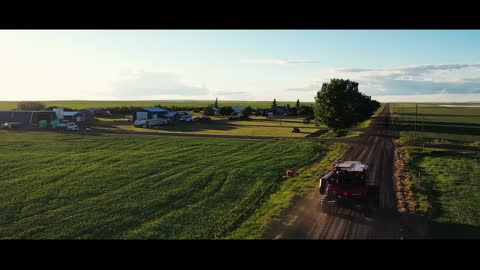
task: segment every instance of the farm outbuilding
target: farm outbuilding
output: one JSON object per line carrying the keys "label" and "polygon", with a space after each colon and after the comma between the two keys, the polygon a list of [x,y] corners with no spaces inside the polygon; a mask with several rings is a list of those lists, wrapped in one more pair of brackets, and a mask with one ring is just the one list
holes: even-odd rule
{"label": "farm outbuilding", "polygon": [[243,107],[232,107],[233,111],[238,114],[242,113],[244,109]]}
{"label": "farm outbuilding", "polygon": [[165,113],[160,117],[158,118],[166,118],[169,123],[172,123],[178,121],[179,117],[179,114],[176,112],[169,111]]}
{"label": "farm outbuilding", "polygon": [[13,122],[20,123],[25,126],[37,126],[41,120],[46,120],[47,122],[51,122],[57,119],[57,114],[53,111],[18,111],[12,110],[10,111],[0,111],[0,125],[9,122],[9,123]]}
{"label": "farm outbuilding", "polygon": [[133,122],[137,121],[135,120],[140,120],[155,119],[164,118],[162,117],[170,111],[160,108],[140,108],[142,109],[138,109],[133,112]]}
{"label": "farm outbuilding", "polygon": [[68,120],[73,122],[78,123],[84,122],[85,117],[83,113],[76,111],[65,111],[63,114],[63,118],[64,120]]}

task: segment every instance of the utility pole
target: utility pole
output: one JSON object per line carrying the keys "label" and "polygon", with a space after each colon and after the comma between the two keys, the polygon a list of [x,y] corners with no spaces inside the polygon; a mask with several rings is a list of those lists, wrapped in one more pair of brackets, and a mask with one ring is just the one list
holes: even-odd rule
{"label": "utility pole", "polygon": [[414,133],[414,141],[416,145],[416,132],[417,126],[418,110],[418,105],[419,104],[415,103],[416,105],[416,114],[415,118]]}
{"label": "utility pole", "polygon": [[422,127],[421,138],[422,152],[424,151],[424,143],[423,139],[424,125],[424,116],[422,116]]}

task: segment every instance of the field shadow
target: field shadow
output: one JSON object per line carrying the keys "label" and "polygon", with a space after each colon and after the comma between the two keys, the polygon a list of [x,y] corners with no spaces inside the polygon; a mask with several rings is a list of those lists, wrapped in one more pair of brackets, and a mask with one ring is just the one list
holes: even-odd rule
{"label": "field shadow", "polygon": [[[418,115],[419,117],[423,116],[440,117],[473,117],[480,118],[480,115],[459,114],[431,114],[419,113]],[[413,116],[417,115],[414,113],[399,113],[397,112],[398,115]]]}
{"label": "field shadow", "polygon": [[324,134],[328,132],[328,129],[322,129],[317,131],[313,133],[312,133],[305,137],[310,138],[319,137]]}
{"label": "field shadow", "polygon": [[[420,123],[420,126],[423,122],[426,125],[444,126],[455,127],[471,127],[476,128],[474,127],[480,128],[480,124],[474,123],[465,123],[445,122],[441,122],[425,121],[421,121],[421,120],[417,122],[417,127]],[[397,122],[403,124],[412,125],[416,124],[414,120],[405,120],[397,119]]]}
{"label": "field shadow", "polygon": [[219,131],[223,131],[234,130],[239,128],[239,126],[234,125],[230,125],[223,123],[180,123],[178,124],[171,125],[165,126],[161,126],[153,128],[151,129],[158,130],[170,131],[179,132],[193,132],[213,130]]}
{"label": "field shadow", "polygon": [[450,223],[431,222],[430,226],[431,236],[434,239],[476,239],[476,240],[480,239],[480,226],[476,226],[464,224]]}
{"label": "field shadow", "polygon": [[[463,135],[480,136],[480,127],[475,127],[461,126],[467,124],[459,123],[455,127],[451,126],[442,126],[431,124],[433,125],[423,125],[423,132],[450,134]],[[414,124],[407,123],[409,124],[403,124],[397,125],[398,131],[414,131]],[[417,122],[417,128],[416,130],[419,134],[422,130],[422,124]],[[431,122],[434,123],[436,122]]]}

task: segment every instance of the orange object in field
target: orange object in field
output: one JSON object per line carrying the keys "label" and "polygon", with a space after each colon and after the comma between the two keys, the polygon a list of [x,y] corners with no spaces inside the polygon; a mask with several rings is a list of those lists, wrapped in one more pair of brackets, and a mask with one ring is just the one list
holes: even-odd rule
{"label": "orange object in field", "polygon": [[287,170],[286,172],[286,176],[290,177],[295,176],[295,171],[293,170]]}

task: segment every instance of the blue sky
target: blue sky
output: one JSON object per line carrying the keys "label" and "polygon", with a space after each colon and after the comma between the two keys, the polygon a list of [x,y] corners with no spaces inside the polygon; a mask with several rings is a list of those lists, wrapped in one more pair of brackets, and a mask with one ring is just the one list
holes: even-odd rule
{"label": "blue sky", "polygon": [[312,101],[316,91],[331,78],[349,78],[359,82],[361,91],[381,101],[411,100],[434,101],[461,101],[480,100],[480,31],[406,30],[178,30],[37,30],[29,31],[0,30],[0,100],[41,100],[64,99],[119,100],[174,99],[212,99],[216,97],[227,100],[297,100]]}

